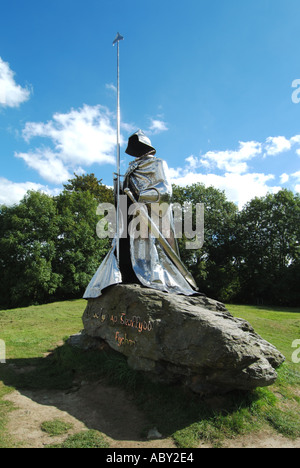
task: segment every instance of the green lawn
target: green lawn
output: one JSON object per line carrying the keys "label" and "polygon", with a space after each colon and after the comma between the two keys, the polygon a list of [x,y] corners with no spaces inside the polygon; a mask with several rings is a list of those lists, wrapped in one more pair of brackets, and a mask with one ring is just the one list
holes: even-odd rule
{"label": "green lawn", "polygon": [[[105,353],[91,351],[85,352],[72,348],[66,344],[56,347],[67,337],[82,330],[82,316],[86,302],[82,300],[73,300],[0,312],[0,338],[6,342],[6,364],[0,364],[0,447],[11,447],[14,442],[5,429],[8,412],[13,410],[12,406],[3,400],[3,395],[15,388],[69,388],[75,376],[80,373],[82,380],[94,379],[104,375],[112,385],[120,385],[127,390],[149,419],[149,427],[156,427],[165,436],[172,437],[178,446],[183,448],[196,447],[203,439],[219,447],[224,439],[268,427],[273,429],[287,437],[295,438],[300,436],[300,364],[292,363],[293,341],[300,338],[300,309],[273,308],[229,305],[228,308],[234,316],[245,319],[251,323],[257,333],[277,347],[286,356],[286,361],[280,369],[278,381],[271,388],[259,389],[246,394],[239,392],[221,398],[217,408],[211,405],[211,401],[200,398],[176,387],[168,387],[150,382],[138,373],[129,369],[123,356],[115,352]],[[71,441],[79,447],[95,446],[94,434],[80,434]],[[24,373],[15,372],[16,368],[30,366],[34,366],[32,371]],[[49,357],[42,357],[51,350],[55,351]]]}
{"label": "green lawn", "polygon": [[[292,364],[292,353],[296,350],[292,348],[293,341],[300,338],[300,308],[295,309],[285,308],[274,308],[246,306],[229,305],[228,308],[231,313],[236,317],[242,318],[251,323],[256,332],[279,349],[283,353],[286,358],[287,363]],[[300,373],[300,364],[298,367]]]}
{"label": "green lawn", "polygon": [[86,304],[86,300],[74,300],[70,301],[59,302],[4,311],[0,311],[0,339],[4,340],[6,344],[6,353],[8,359],[25,359],[38,357],[54,347],[58,341],[63,339],[64,337],[80,331],[83,327],[81,318]]}

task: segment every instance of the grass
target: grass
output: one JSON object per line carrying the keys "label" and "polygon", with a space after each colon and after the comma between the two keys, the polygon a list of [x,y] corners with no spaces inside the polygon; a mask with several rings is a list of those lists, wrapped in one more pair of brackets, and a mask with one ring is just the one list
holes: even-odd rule
{"label": "grass", "polygon": [[9,412],[14,410],[14,406],[9,402],[2,399],[6,394],[10,392],[10,389],[4,386],[3,382],[0,382],[0,448],[14,447],[14,443],[11,437],[7,432],[6,428]]}
{"label": "grass", "polygon": [[44,421],[41,425],[41,429],[45,432],[52,437],[53,437],[65,434],[73,427],[73,425],[57,418],[56,419],[48,421]]}
{"label": "grass", "polygon": [[[256,332],[279,349],[284,354],[289,365],[293,364],[292,361],[292,354],[294,350],[292,347],[292,342],[296,339],[300,339],[300,308],[295,309],[285,308],[258,307],[246,306],[231,305],[227,307],[233,315],[244,319],[251,323]],[[297,367],[300,372],[300,366]]]}
{"label": "grass", "polygon": [[68,437],[63,443],[59,444],[48,445],[47,448],[106,448],[110,448],[107,442],[101,433],[95,430],[89,430],[87,431],[82,431],[78,433]]}
{"label": "grass", "polygon": [[[110,384],[122,387],[143,411],[149,420],[149,427],[156,427],[162,434],[173,438],[178,447],[185,448],[197,447],[200,441],[209,443],[216,447],[221,446],[224,440],[268,428],[287,437],[294,438],[300,437],[300,364],[292,363],[293,341],[300,338],[300,309],[269,308],[231,305],[227,307],[234,315],[245,319],[252,324],[256,332],[276,346],[286,356],[286,361],[278,371],[279,377],[275,385],[250,392],[236,392],[220,397],[202,399],[186,390],[173,386],[165,386],[147,380],[143,375],[128,368],[125,357],[113,351],[84,351],[70,347],[67,343],[57,346],[64,338],[81,330],[83,325],[81,319],[85,306],[85,300],[76,300],[0,312],[0,338],[6,342],[7,363],[0,365],[0,448],[15,446],[12,437],[7,433],[6,424],[9,413],[13,409],[11,404],[3,400],[3,395],[15,388],[64,389],[70,388],[74,379],[79,376],[81,380],[89,381],[105,377]],[[93,448],[108,447],[104,437],[96,431],[86,431],[66,438],[61,448]],[[60,430],[56,421],[57,429],[54,424],[45,430],[51,431]],[[54,351],[45,358],[44,354],[52,350]],[[28,368],[25,373],[17,370]]]}
{"label": "grass", "polygon": [[4,340],[6,345],[6,353],[9,359],[25,359],[36,358],[56,346],[57,342],[65,336],[78,332],[82,327],[82,322],[81,318],[86,302],[83,300],[73,300],[23,308],[0,311],[0,339]]}

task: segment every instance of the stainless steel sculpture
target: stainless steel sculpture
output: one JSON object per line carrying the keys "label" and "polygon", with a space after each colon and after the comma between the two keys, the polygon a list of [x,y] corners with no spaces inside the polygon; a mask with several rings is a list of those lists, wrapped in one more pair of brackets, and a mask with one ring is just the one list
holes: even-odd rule
{"label": "stainless steel sculpture", "polygon": [[[181,261],[175,235],[171,205],[172,187],[168,175],[168,169],[165,162],[155,156],[156,151],[152,146],[150,141],[140,129],[129,138],[126,153],[136,158],[131,162],[120,187],[121,193],[127,195],[129,204],[134,208],[138,207],[140,217],[147,225],[147,236],[121,235],[114,238],[111,249],[91,281],[84,295],[84,299],[95,298],[100,296],[104,288],[119,283],[139,283],[146,287],[171,293],[189,295],[196,294],[197,286],[194,280]],[[162,206],[164,210],[163,217],[169,227],[168,236],[163,235],[160,224],[161,217],[157,211]],[[117,240],[120,245],[119,259],[116,251],[117,247]],[[133,211],[130,219],[133,220],[137,214]],[[115,191],[116,201],[118,198],[118,187]]]}

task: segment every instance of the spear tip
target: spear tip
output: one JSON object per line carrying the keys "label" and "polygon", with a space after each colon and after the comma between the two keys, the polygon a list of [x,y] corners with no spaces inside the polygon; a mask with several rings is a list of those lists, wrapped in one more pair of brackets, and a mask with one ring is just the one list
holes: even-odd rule
{"label": "spear tip", "polygon": [[114,41],[113,40],[113,45],[114,45],[121,40],[122,40],[125,38],[118,32],[116,37]]}

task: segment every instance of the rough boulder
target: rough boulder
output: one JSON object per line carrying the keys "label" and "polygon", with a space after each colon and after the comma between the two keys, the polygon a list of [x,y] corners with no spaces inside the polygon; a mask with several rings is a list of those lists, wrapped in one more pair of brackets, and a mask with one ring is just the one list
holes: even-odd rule
{"label": "rough boulder", "polygon": [[99,298],[89,300],[83,316],[84,334],[105,341],[111,348],[127,356],[129,367],[146,372],[153,378],[169,383],[182,383],[198,394],[223,393],[238,389],[247,390],[271,385],[277,380],[277,374],[275,369],[283,363],[285,358],[275,347],[260,337],[248,322],[232,316],[223,304],[203,296],[187,297],[165,293],[131,284],[108,287]]}

